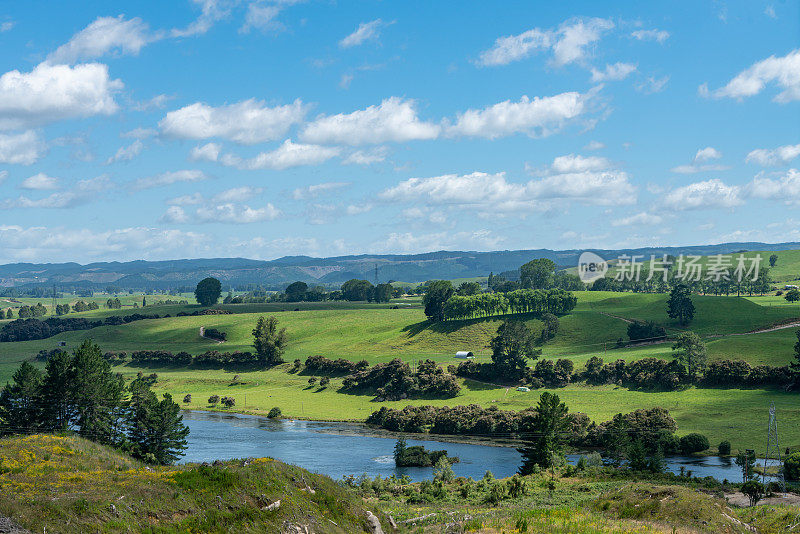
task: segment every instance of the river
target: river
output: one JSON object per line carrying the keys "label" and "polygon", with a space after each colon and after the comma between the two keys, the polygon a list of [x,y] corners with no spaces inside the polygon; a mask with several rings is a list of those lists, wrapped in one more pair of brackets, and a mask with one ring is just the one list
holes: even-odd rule
{"label": "river", "polygon": [[[392,456],[396,438],[364,435],[365,427],[361,424],[291,420],[272,420],[261,417],[235,414],[193,411],[183,412],[184,422],[191,430],[183,462],[210,462],[216,459],[225,459],[267,456],[339,479],[347,475],[392,476],[408,475],[414,482],[432,478],[433,468],[396,468]],[[423,439],[407,439],[408,445],[423,445],[430,450],[447,450],[449,456],[459,456],[460,462],[453,465],[455,475],[480,479],[488,469],[498,478],[514,475],[521,462],[520,454],[513,448],[479,444],[443,442]],[[718,480],[739,481],[742,473],[731,459],[718,457],[695,457],[671,456],[666,459],[668,470],[677,474],[682,466],[698,477],[712,476]],[[577,461],[578,455],[567,455],[571,464]]]}

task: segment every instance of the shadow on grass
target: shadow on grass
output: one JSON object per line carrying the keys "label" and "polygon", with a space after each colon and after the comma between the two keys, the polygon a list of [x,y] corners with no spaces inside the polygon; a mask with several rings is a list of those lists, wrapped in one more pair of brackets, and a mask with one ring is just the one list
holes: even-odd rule
{"label": "shadow on grass", "polygon": [[538,313],[531,312],[529,313],[523,313],[480,317],[468,319],[452,320],[440,322],[434,322],[430,320],[423,321],[406,326],[401,330],[407,333],[408,337],[413,337],[426,330],[436,333],[443,334],[447,334],[455,332],[463,327],[476,324],[508,320],[526,321],[540,318]]}

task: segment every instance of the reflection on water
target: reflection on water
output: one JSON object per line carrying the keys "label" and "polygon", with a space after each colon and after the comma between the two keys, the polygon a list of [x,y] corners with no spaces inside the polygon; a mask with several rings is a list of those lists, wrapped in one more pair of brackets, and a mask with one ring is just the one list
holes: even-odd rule
{"label": "reflection on water", "polygon": [[[396,468],[393,459],[394,438],[364,435],[365,426],[359,424],[288,420],[272,420],[261,417],[222,413],[202,412],[184,412],[184,420],[191,430],[184,462],[198,462],[238,458],[267,456],[339,479],[344,476],[366,473],[371,476],[409,475],[415,481],[432,478],[432,468]],[[452,465],[456,476],[481,478],[488,469],[497,477],[513,476],[521,462],[521,455],[513,448],[474,444],[447,443],[428,440],[407,439],[409,445],[424,445],[427,449],[448,450],[448,455],[460,457],[460,463]],[[698,477],[711,476],[719,480],[738,480],[741,476],[740,470],[729,458],[672,456],[667,458],[667,469],[677,474],[682,466]],[[578,455],[568,455],[571,464],[577,461]]]}

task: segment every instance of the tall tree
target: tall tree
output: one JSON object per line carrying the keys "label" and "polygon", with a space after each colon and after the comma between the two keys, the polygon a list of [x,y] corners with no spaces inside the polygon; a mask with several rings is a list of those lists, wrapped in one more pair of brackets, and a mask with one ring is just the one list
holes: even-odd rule
{"label": "tall tree", "polygon": [[772,254],[769,258],[769,266],[771,267],[775,267],[776,263],[777,263],[778,257],[776,254]]}
{"label": "tall tree", "polygon": [[44,428],[50,430],[62,430],[68,428],[74,414],[72,397],[71,372],[73,358],[67,352],[59,351],[50,356],[46,363],[41,395],[42,401],[42,420]]}
{"label": "tall tree", "polygon": [[672,347],[673,354],[676,358],[686,369],[690,377],[696,378],[699,372],[706,368],[707,354],[705,345],[697,334],[693,332],[681,332],[677,337]]}
{"label": "tall tree", "polygon": [[131,397],[127,404],[127,429],[133,455],[151,463],[166,465],[172,464],[183,455],[183,451],[188,447],[186,439],[190,430],[183,424],[179,405],[173,401],[169,394],[165,394],[160,402],[149,388],[149,384],[138,378],[130,384]]}
{"label": "tall tree", "polygon": [[257,354],[262,361],[268,365],[274,365],[284,363],[282,358],[287,342],[286,328],[278,329],[278,322],[276,318],[272,316],[265,319],[262,315],[257,321],[256,327],[252,332],[254,339],[254,347]]}
{"label": "tall tree", "polygon": [[523,288],[542,289],[547,289],[553,286],[553,278],[555,271],[555,263],[551,260],[544,258],[539,258],[526,263],[520,267],[520,282]]}
{"label": "tall tree", "polygon": [[794,388],[800,388],[800,329],[796,330],[797,341],[794,346],[794,358],[792,362],[790,362],[789,367],[793,380],[794,384]]}
{"label": "tall tree", "polygon": [[218,279],[211,277],[207,277],[198,283],[194,292],[197,302],[203,306],[211,306],[217,303],[221,294],[221,284]]}
{"label": "tall tree", "polygon": [[363,301],[371,299],[373,289],[373,285],[367,280],[351,279],[342,284],[341,288],[343,299],[350,301]]}
{"label": "tall tree", "polygon": [[479,283],[475,282],[463,282],[457,287],[456,293],[461,296],[469,296],[476,295],[481,293],[481,287]]}
{"label": "tall tree", "polygon": [[506,320],[498,327],[496,336],[492,338],[490,345],[492,349],[492,359],[496,375],[507,380],[517,380],[522,377],[527,366],[527,359],[536,359],[541,354],[541,350],[535,348],[536,338],[530,328],[523,321],[510,321]]}
{"label": "tall tree", "polygon": [[306,293],[308,292],[308,286],[305,282],[297,281],[290,284],[287,287],[284,292],[287,302],[297,302],[304,301],[306,297]]}
{"label": "tall tree", "polygon": [[444,304],[454,295],[454,290],[450,281],[442,280],[435,280],[428,283],[426,291],[423,297],[423,303],[425,307],[424,313],[430,320],[438,322],[444,320]]}
{"label": "tall tree", "polygon": [[122,376],[112,372],[110,364],[102,358],[100,347],[86,339],[74,352],[71,371],[71,380],[77,428],[80,435],[104,444],[115,444],[120,437],[115,433],[118,411],[121,404],[124,390],[124,382]]}
{"label": "tall tree", "polygon": [[533,437],[527,440],[526,447],[519,449],[523,462],[519,470],[520,475],[527,475],[532,473],[536,465],[543,469],[552,466],[554,461],[562,451],[563,436],[569,428],[568,409],[558,396],[549,392],[543,392],[540,397],[532,423],[532,431]]}
{"label": "tall tree", "polygon": [[7,433],[22,433],[33,432],[38,428],[39,416],[41,406],[39,399],[42,383],[42,375],[41,371],[25,360],[12,376],[12,383],[7,383],[0,392],[0,435]]}
{"label": "tall tree", "polygon": [[390,302],[394,292],[394,288],[391,284],[387,283],[382,283],[376,285],[373,290],[373,296],[372,301],[379,303],[383,303]]}
{"label": "tall tree", "polygon": [[693,320],[695,312],[695,308],[692,302],[689,288],[683,284],[679,284],[674,287],[667,302],[668,312],[668,316],[679,321],[681,325],[687,325]]}

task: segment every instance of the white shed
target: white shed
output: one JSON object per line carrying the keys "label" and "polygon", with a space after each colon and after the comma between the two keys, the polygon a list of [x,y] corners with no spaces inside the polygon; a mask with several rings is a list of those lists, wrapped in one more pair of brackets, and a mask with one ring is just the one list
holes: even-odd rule
{"label": "white shed", "polygon": [[474,356],[473,352],[469,351],[458,351],[455,357],[461,359],[467,359],[474,358]]}

